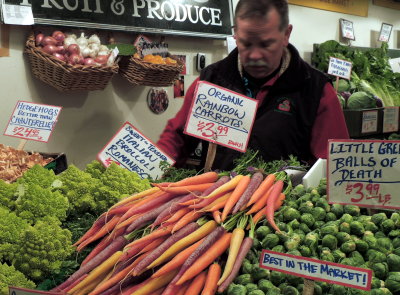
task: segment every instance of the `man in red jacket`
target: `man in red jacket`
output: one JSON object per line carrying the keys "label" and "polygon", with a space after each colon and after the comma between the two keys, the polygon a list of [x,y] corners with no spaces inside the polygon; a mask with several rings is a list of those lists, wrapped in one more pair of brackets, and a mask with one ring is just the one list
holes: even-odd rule
{"label": "man in red jacket", "polygon": [[[224,59],[206,67],[188,90],[182,108],[173,119],[169,120],[158,142],[158,146],[173,157],[177,161],[176,166],[182,166],[191,152],[199,145],[199,140],[184,134],[183,131],[194,95],[195,86],[198,80],[204,80],[257,99],[259,104],[249,142],[248,149],[258,150],[265,161],[284,159],[292,155],[311,164],[318,158],[327,158],[327,139],[348,139],[349,136],[340,104],[328,76],[312,67],[303,60],[294,46],[288,42],[292,29],[288,19],[288,5],[286,0],[239,0],[235,12],[234,36],[238,47]],[[240,156],[240,152],[224,147],[218,146],[213,169],[229,170],[233,168],[233,160]],[[208,142],[202,141],[202,156],[203,164],[206,157]]]}

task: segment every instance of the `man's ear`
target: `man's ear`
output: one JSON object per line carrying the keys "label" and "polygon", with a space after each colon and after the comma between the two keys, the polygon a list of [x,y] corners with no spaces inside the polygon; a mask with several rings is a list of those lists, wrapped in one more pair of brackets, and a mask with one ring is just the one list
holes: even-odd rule
{"label": "man's ear", "polygon": [[289,43],[290,36],[292,31],[293,27],[290,23],[285,31],[285,45],[287,46]]}

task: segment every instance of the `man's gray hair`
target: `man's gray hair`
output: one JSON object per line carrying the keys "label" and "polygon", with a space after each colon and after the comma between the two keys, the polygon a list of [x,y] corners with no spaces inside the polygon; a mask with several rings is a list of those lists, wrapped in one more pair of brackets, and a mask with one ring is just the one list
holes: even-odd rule
{"label": "man's gray hair", "polygon": [[287,0],[239,0],[235,10],[235,26],[236,24],[236,19],[265,18],[269,12],[273,9],[277,11],[280,16],[281,21],[279,29],[282,31],[286,29],[289,24],[288,9],[288,5]]}

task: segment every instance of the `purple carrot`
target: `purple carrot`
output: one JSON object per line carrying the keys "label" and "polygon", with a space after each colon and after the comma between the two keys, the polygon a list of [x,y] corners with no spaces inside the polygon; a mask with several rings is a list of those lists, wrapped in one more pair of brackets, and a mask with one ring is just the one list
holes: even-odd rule
{"label": "purple carrot", "polygon": [[180,203],[188,201],[192,199],[194,199],[201,193],[198,191],[194,191],[182,197],[176,201],[174,200],[173,205],[172,203],[168,210],[165,210],[158,215],[156,219],[152,224],[152,228],[162,223],[162,222],[167,216],[171,215],[183,207]]}
{"label": "purple carrot", "polygon": [[199,226],[196,222],[192,222],[187,225],[166,239],[166,240],[150,253],[141,261],[137,265],[134,269],[132,273],[135,276],[139,274],[165,251],[172,245],[181,239],[185,237],[199,228]]}
{"label": "purple carrot", "polygon": [[193,265],[197,259],[199,257],[209,249],[226,231],[224,227],[223,226],[219,226],[206,236],[204,240],[196,249],[186,260],[181,267],[179,271],[176,276],[175,276],[171,282],[171,284],[175,284],[181,277],[186,271],[189,267]]}
{"label": "purple carrot", "polygon": [[232,215],[238,212],[241,208],[247,204],[250,199],[252,195],[259,186],[261,183],[263,179],[263,175],[261,172],[257,172],[252,175],[252,176],[250,181],[246,189],[243,193],[242,195],[237,202],[232,211]]}
{"label": "purple carrot", "polygon": [[82,266],[65,281],[58,286],[52,289],[56,291],[60,291],[66,288],[73,283],[82,276],[87,273],[88,273],[103,262],[113,254],[117,251],[121,250],[127,243],[127,241],[123,236],[118,237],[109,245],[95,257],[86,264]]}
{"label": "purple carrot", "polygon": [[122,289],[133,284],[137,283],[137,281],[136,277],[131,277],[133,276],[128,275],[125,279],[106,290],[100,293],[99,295],[112,295],[119,294],[121,290]]}
{"label": "purple carrot", "polygon": [[226,183],[230,180],[230,177],[228,176],[222,176],[211,186],[202,192],[201,196],[206,196],[208,195],[216,189]]}
{"label": "purple carrot", "polygon": [[143,226],[148,222],[156,219],[158,215],[167,210],[174,202],[178,201],[183,197],[177,197],[173,199],[164,204],[159,207],[149,211],[149,212],[144,214],[138,218],[129,225],[125,231],[125,234],[128,234],[137,229]]}
{"label": "purple carrot", "polygon": [[249,237],[246,237],[243,241],[239,249],[237,257],[235,261],[231,272],[228,277],[224,280],[218,288],[218,293],[222,293],[232,282],[236,277],[240,270],[242,263],[246,256],[249,251],[253,245],[253,239]]}

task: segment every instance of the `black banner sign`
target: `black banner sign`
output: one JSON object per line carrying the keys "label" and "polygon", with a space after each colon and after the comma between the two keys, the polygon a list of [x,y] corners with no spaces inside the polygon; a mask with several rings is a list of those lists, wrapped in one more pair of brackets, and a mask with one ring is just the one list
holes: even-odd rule
{"label": "black banner sign", "polygon": [[232,0],[4,0],[4,4],[25,5],[31,5],[36,25],[37,24],[84,27],[102,29],[181,35],[218,38],[223,38],[232,35]]}

